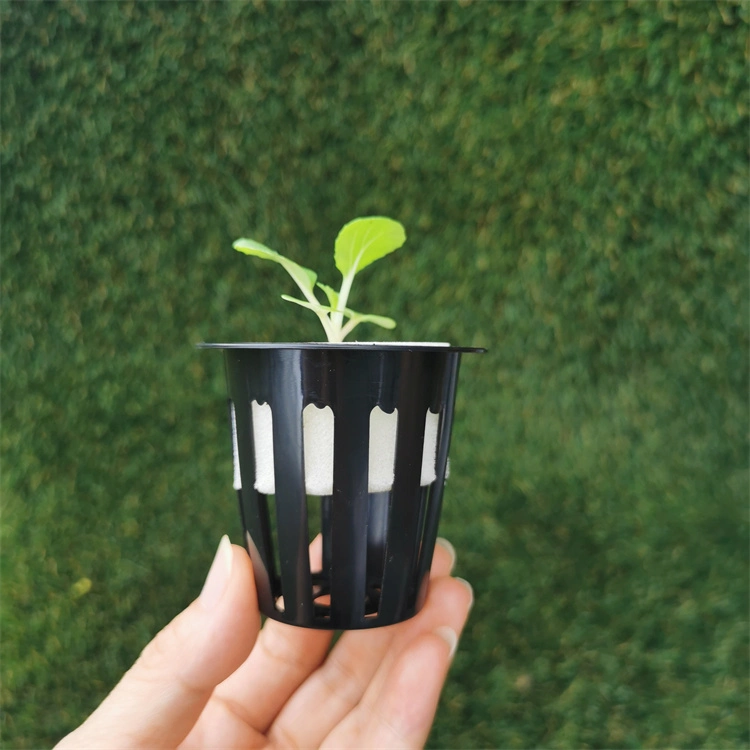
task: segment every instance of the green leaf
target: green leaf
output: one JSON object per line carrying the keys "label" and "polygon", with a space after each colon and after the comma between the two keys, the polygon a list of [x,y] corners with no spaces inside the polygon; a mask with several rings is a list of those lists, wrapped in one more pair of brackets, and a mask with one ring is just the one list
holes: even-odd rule
{"label": "green leaf", "polygon": [[[371,314],[363,314],[347,308],[341,313],[346,317],[350,319],[348,326],[349,330],[359,323],[367,322],[375,324],[387,329],[392,329],[396,327],[396,321],[388,317]],[[336,312],[334,307],[318,304],[313,304],[307,301],[296,298],[285,294],[281,294],[282,299],[319,313],[325,313]]]}
{"label": "green leaf", "polygon": [[317,277],[316,273],[288,259],[267,247],[251,239],[242,238],[233,242],[233,248],[247,255],[273,261],[283,266],[304,293],[314,295],[313,290]]}
{"label": "green leaf", "polygon": [[333,308],[319,304],[314,304],[282,293],[281,297],[283,300],[291,302],[311,310],[322,313],[332,312]]}
{"label": "green leaf", "polygon": [[364,314],[354,313],[353,311],[347,310],[347,314],[353,322],[357,324],[365,322],[373,323],[386,329],[392,330],[397,326],[396,321],[388,317],[370,314]]}
{"label": "green leaf", "polygon": [[359,324],[369,322],[380,326],[387,329],[392,329],[396,327],[396,323],[393,319],[382,316],[369,314],[363,314],[347,309],[344,313],[350,318],[344,327],[340,330],[340,340],[344,340]]}
{"label": "green leaf", "polygon": [[355,219],[343,226],[336,239],[334,256],[336,267],[344,277],[355,274],[375,261],[391,253],[403,245],[406,239],[404,227],[397,221],[384,217],[366,217]]}
{"label": "green leaf", "polygon": [[323,290],[327,297],[332,308],[336,309],[338,306],[339,297],[339,293],[331,287],[324,284],[318,281],[317,286]]}

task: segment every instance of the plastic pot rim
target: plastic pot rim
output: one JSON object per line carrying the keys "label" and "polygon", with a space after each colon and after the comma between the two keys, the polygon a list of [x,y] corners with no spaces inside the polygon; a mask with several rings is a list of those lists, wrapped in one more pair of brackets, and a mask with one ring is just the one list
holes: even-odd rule
{"label": "plastic pot rim", "polygon": [[276,349],[299,350],[324,350],[329,349],[359,351],[426,351],[472,353],[485,353],[487,349],[479,347],[465,347],[429,342],[343,342],[339,343],[327,342],[234,342],[224,343],[202,342],[195,345],[199,349],[242,349],[259,350]]}

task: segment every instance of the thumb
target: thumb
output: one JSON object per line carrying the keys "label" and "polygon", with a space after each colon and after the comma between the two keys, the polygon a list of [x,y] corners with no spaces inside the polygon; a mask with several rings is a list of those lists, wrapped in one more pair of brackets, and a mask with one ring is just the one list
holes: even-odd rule
{"label": "thumb", "polygon": [[248,656],[259,632],[260,620],[250,558],[242,548],[230,544],[228,537],[223,536],[199,598],[165,627],[146,647],[137,661],[105,700],[83,725],[58,743],[57,750],[65,749],[143,747],[152,748],[175,747],[183,740],[199,717],[214,688],[236,670]]}

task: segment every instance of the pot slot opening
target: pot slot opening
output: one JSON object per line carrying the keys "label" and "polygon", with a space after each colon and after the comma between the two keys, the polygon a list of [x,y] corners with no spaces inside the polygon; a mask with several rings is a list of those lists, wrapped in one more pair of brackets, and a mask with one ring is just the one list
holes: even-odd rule
{"label": "pot slot opening", "polygon": [[365,609],[364,620],[371,620],[377,618],[379,614],[380,595],[381,591],[380,587],[375,587],[368,592],[365,601]]}
{"label": "pot slot opening", "polygon": [[255,461],[255,489],[262,494],[271,495],[275,494],[274,459],[273,430],[273,418],[271,406],[267,403],[262,405],[253,399],[251,405],[253,438]]}
{"label": "pot slot opening", "polygon": [[239,492],[242,488],[237,433],[236,415],[234,403],[230,399],[229,403],[230,407],[231,426],[232,436],[233,462],[233,489]]}
{"label": "pot slot opening", "polygon": [[[314,601],[316,612],[316,616],[330,617],[330,593],[324,593],[321,591],[315,596]],[[322,612],[318,611],[322,609]]]}
{"label": "pot slot opening", "polygon": [[303,431],[305,484],[307,495],[320,496],[332,495],[333,490],[334,414],[330,406],[320,408],[311,403],[303,409]]}
{"label": "pot slot opening", "polygon": [[313,496],[307,495],[308,534],[310,542],[310,564],[314,618],[324,621],[330,620],[330,539],[331,535],[330,522],[330,496]]}
{"label": "pot slot opening", "polygon": [[276,609],[280,612],[284,612],[282,585],[280,571],[281,573],[281,564],[279,550],[278,521],[277,505],[275,495],[261,495],[260,500],[266,502],[270,544],[273,569],[269,571],[271,582],[272,590],[274,594]]}
{"label": "pot slot opening", "polygon": [[307,504],[308,539],[310,546],[310,569],[313,574],[323,572],[323,549],[322,530],[323,526],[321,517],[322,513],[322,505],[320,496],[307,495]]}
{"label": "pot slot opening", "polygon": [[425,486],[430,484],[436,480],[436,458],[439,422],[440,418],[440,412],[435,413],[428,409],[425,419],[425,425],[421,471],[420,485]]}
{"label": "pot slot opening", "polygon": [[416,550],[418,554],[417,557],[421,559],[424,542],[426,523],[431,492],[429,486],[423,486],[420,491],[420,501],[417,543]]}
{"label": "pot slot opening", "polygon": [[365,600],[365,619],[376,617],[379,612],[384,571],[391,497],[391,492],[370,493],[368,500],[368,515]]}
{"label": "pot slot opening", "polygon": [[394,478],[397,428],[398,424],[398,410],[394,409],[392,413],[385,412],[379,406],[375,406],[370,413],[368,472],[368,491],[374,494],[387,493],[392,489]]}

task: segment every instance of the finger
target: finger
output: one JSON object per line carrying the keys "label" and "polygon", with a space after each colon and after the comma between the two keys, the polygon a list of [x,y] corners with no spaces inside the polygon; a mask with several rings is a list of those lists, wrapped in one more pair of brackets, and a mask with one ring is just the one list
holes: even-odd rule
{"label": "finger", "polygon": [[438,537],[436,541],[435,551],[434,551],[430,574],[431,578],[440,577],[452,573],[456,562],[456,551],[452,544],[445,538]]}
{"label": "finger", "polygon": [[407,627],[397,637],[379,666],[359,704],[366,705],[370,703],[381,693],[383,686],[394,664],[418,637],[425,633],[442,631],[447,627],[460,637],[473,604],[474,596],[472,588],[468,582],[459,578],[443,578],[436,587],[434,605],[428,612],[428,617],[421,623],[416,624],[412,622],[404,623]]}
{"label": "finger", "polygon": [[424,607],[415,617],[403,623],[380,629],[347,632],[340,639],[323,664],[291,698],[270,729],[269,736],[278,746],[319,745],[331,731],[362,699],[383,664],[390,664],[394,657],[409,643],[421,634],[445,625],[460,633],[472,602],[472,595],[465,582],[443,576],[432,581]]}
{"label": "finger", "polygon": [[[421,747],[429,732],[450,661],[473,603],[473,592],[467,581],[445,578],[435,584],[430,593],[433,607],[421,628],[412,619],[394,641],[359,703],[336,727],[323,744],[332,747]],[[447,661],[435,654],[435,634],[449,645]],[[434,646],[425,645],[431,639]]]}
{"label": "finger", "polygon": [[322,571],[323,559],[323,541],[322,534],[319,533],[312,541],[309,548],[310,568],[312,573],[320,572]]}
{"label": "finger", "polygon": [[233,672],[246,658],[256,639],[260,622],[251,562],[245,550],[230,544],[226,535],[221,541],[201,594],[190,606],[164,628],[144,650],[137,661],[101,705],[81,727],[62,741],[57,748],[100,748],[143,747],[156,748],[177,746],[187,734],[199,716],[216,685]]}
{"label": "finger", "polygon": [[[217,688],[199,723],[206,722],[210,724],[217,711],[222,713],[229,705],[236,718],[259,734],[263,736],[287,700],[325,658],[332,636],[332,631],[320,631],[292,626],[268,619],[261,631],[253,651],[241,667]],[[200,725],[195,730],[204,730]]]}
{"label": "finger", "polygon": [[[264,734],[291,695],[323,661],[329,648],[333,632],[291,626],[269,619],[262,629],[254,648],[244,663],[216,689],[196,729],[196,736],[203,736],[203,723],[211,724],[216,712],[225,712],[229,705],[237,718],[260,734]],[[322,566],[322,539],[319,534],[310,546],[311,569]],[[244,736],[244,731],[239,729],[240,735]]]}
{"label": "finger", "polygon": [[431,633],[424,633],[412,641],[388,670],[385,680],[371,703],[360,705],[325,743],[325,747],[392,748],[423,748],[432,725],[442,689],[457,642],[457,633],[448,627],[442,627]]}

